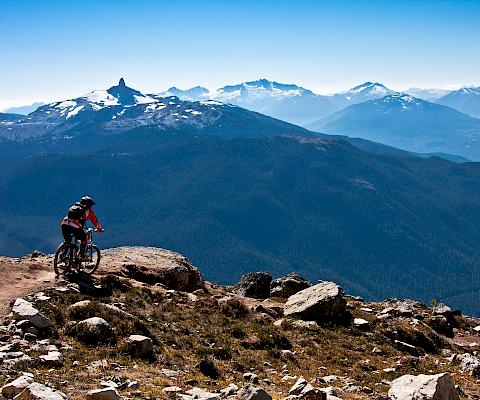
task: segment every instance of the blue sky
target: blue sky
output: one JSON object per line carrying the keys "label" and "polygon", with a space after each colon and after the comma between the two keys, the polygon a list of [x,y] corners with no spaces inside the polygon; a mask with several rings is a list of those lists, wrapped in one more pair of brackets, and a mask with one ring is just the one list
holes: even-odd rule
{"label": "blue sky", "polygon": [[432,87],[480,84],[480,1],[360,1],[271,1],[267,0],[245,1],[141,1],[104,1],[0,0],[0,109],[15,105],[77,97],[95,89],[108,88],[123,75],[128,85],[147,92],[162,91],[173,85],[184,88],[200,84],[212,89],[225,85],[263,77],[285,83],[295,83],[321,93],[343,90],[368,80],[379,81],[395,89],[404,89],[411,86]]}

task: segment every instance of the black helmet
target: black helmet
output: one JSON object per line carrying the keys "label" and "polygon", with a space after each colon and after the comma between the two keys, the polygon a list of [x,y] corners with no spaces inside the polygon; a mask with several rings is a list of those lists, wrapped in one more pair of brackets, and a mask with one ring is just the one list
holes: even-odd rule
{"label": "black helmet", "polygon": [[92,198],[89,197],[89,196],[85,196],[81,198],[80,203],[85,206],[87,207],[91,207],[91,206],[95,205],[95,203]]}

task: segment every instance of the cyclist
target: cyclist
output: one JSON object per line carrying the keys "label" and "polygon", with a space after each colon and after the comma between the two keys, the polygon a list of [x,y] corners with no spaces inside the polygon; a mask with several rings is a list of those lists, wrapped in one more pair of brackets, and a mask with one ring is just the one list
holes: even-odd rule
{"label": "cyclist", "polygon": [[83,260],[86,246],[86,235],[84,229],[85,223],[89,220],[99,233],[104,231],[92,208],[95,203],[89,196],[84,196],[80,201],[76,203],[69,209],[67,214],[64,218],[61,223],[62,234],[66,243],[70,243],[73,236],[77,242],[80,241],[80,251],[79,258]]}

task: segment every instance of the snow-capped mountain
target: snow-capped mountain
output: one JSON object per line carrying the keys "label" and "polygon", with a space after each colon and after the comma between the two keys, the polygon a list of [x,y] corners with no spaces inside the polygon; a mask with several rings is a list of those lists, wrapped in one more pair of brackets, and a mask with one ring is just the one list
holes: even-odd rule
{"label": "snow-capped mountain", "polygon": [[412,87],[404,91],[404,93],[408,94],[420,99],[434,102],[441,97],[446,95],[446,94],[450,93],[450,90],[442,89],[426,89]]}
{"label": "snow-capped mountain", "polygon": [[375,82],[365,82],[343,93],[339,93],[335,94],[330,97],[331,101],[340,109],[341,109],[350,105],[356,104],[371,100],[377,99],[389,95],[399,93],[395,91],[388,88],[382,84]]}
{"label": "snow-capped mountain", "polygon": [[480,87],[466,87],[455,91],[453,91],[440,98],[436,102],[439,104],[445,105],[455,109],[471,116],[478,118],[480,118]]}
{"label": "snow-capped mountain", "polygon": [[319,132],[339,134],[367,139],[410,151],[421,152],[441,152],[460,155],[473,160],[480,160],[480,120],[471,117],[448,107],[422,100],[406,94],[397,93],[351,106],[306,127]]}
{"label": "snow-capped mountain", "polygon": [[129,131],[169,132],[174,133],[199,132],[227,137],[252,136],[271,136],[281,134],[292,134],[309,135],[307,131],[299,127],[252,112],[230,104],[225,104],[214,100],[194,101],[183,101],[174,96],[146,95],[127,86],[122,78],[117,85],[105,90],[96,90],[82,97],[51,103],[41,107],[27,116],[6,117],[0,123],[0,140],[15,141],[27,141],[33,139],[47,141],[63,141],[87,134],[95,136],[118,134]]}
{"label": "snow-capped mountain", "polygon": [[244,82],[239,84],[226,86],[211,92],[201,86],[185,90],[181,90],[174,87],[160,95],[175,95],[184,100],[204,100],[208,98],[226,103],[232,104],[276,118],[289,122],[301,125],[317,120],[338,110],[331,102],[328,97],[316,94],[309,90],[293,84],[286,84],[270,81],[266,79],[261,79],[256,81]]}

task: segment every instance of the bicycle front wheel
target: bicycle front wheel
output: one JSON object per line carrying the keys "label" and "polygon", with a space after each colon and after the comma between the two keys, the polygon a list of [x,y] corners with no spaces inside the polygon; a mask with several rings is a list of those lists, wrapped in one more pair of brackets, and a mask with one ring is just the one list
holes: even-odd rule
{"label": "bicycle front wheel", "polygon": [[101,256],[100,249],[95,245],[90,245],[85,251],[85,257],[83,263],[83,270],[87,273],[91,275],[92,274],[96,271],[99,265]]}

